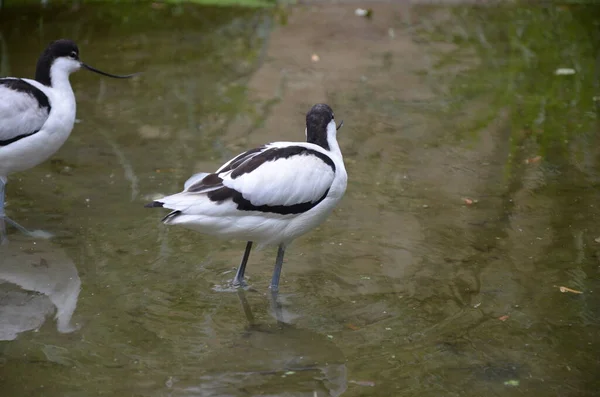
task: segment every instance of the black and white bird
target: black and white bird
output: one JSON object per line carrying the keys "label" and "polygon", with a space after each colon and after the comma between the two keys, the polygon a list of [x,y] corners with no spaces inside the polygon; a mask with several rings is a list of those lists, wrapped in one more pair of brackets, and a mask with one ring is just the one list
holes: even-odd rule
{"label": "black and white bird", "polygon": [[75,96],[69,81],[69,75],[82,67],[88,70],[113,78],[129,78],[136,74],[121,76],[100,71],[82,62],[79,58],[78,46],[71,40],[62,39],[53,42],[47,47],[38,59],[34,80],[10,77],[0,78],[0,241],[5,233],[5,221],[27,234],[27,230],[6,216],[4,208],[5,188],[8,175],[31,168],[45,161],[62,146],[72,131],[75,120],[76,110]]}
{"label": "black and white bird", "polygon": [[247,241],[245,252],[233,282],[233,286],[242,286],[246,265],[254,241],[260,246],[278,245],[278,253],[270,287],[272,291],[277,291],[286,246],[324,221],[344,195],[347,184],[347,175],[341,151],[336,138],[337,131],[342,125],[336,126],[332,109],[327,104],[315,104],[306,115],[306,142],[274,142],[242,153],[220,167],[216,172],[196,174],[186,181],[183,192],[162,198],[146,205],[146,207],[162,207],[174,210],[161,220],[168,225],[178,225],[207,234],[230,239],[239,239]]}

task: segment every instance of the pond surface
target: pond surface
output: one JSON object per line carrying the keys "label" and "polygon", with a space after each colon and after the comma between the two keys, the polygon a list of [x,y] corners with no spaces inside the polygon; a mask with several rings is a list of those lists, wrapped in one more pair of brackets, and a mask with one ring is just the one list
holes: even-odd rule
{"label": "pond surface", "polygon": [[[275,10],[153,5],[117,6],[99,5],[62,8],[4,8],[0,14],[0,75],[33,76],[36,58],[48,42],[63,36],[77,41],[84,62],[111,73],[145,72],[131,81],[115,81],[82,71],[71,76],[78,103],[78,121],[66,145],[49,161],[29,171],[12,176],[7,187],[8,215],[28,228],[52,232],[51,240],[32,240],[11,231],[9,244],[0,247],[0,382],[3,396],[489,396],[594,396],[600,388],[600,244],[599,9],[595,7],[437,7],[370,2],[372,18],[355,16],[356,4],[315,4]],[[279,298],[284,324],[276,320],[267,288],[276,254],[274,247],[251,253],[247,274],[251,289],[240,294],[228,289],[246,242],[223,241],[159,223],[164,211],[142,207],[153,198],[179,191],[190,174],[212,170],[240,151],[274,140],[303,140],[304,114],[313,103],[328,102],[345,125],[338,135],[350,176],[346,197],[326,223],[287,249]]]}

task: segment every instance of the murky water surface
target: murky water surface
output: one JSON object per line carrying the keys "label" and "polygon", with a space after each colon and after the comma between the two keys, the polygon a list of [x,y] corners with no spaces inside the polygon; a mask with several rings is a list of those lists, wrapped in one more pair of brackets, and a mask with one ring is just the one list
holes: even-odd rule
{"label": "murky water surface", "polygon": [[[84,62],[113,73],[145,72],[133,81],[110,80],[82,71],[71,76],[78,105],[78,121],[68,142],[51,160],[27,172],[13,175],[8,185],[8,214],[26,226],[53,232],[51,241],[33,240],[14,234],[0,250],[0,384],[1,396],[458,396],[507,395],[586,396],[599,395],[600,345],[600,168],[598,8],[570,7],[433,7],[369,3],[374,11],[370,19],[354,15],[355,5],[307,5],[276,11],[152,5],[118,6],[84,6],[57,9],[7,8],[0,12],[0,75],[32,76],[39,51],[51,40],[64,36],[78,41]],[[276,250],[253,252],[247,272],[252,289],[242,294],[224,291],[241,257],[245,243],[220,240],[159,224],[163,211],[142,208],[153,197],[179,191],[189,174],[212,170],[241,150],[272,140],[303,140],[303,116],[312,103],[327,101],[345,124],[339,135],[350,179],[343,203],[323,226],[295,242],[286,253],[280,297],[285,324],[277,325],[267,290]]]}

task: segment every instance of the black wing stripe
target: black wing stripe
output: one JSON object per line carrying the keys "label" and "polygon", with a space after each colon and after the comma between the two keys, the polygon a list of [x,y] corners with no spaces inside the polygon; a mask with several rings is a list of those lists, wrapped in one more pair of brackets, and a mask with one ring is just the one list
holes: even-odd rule
{"label": "black wing stripe", "polygon": [[264,151],[265,146],[262,146],[257,148],[249,150],[241,154],[236,157],[224,168],[218,171],[220,172],[218,173],[230,171],[236,169],[236,168],[250,157],[251,157],[257,153],[260,153],[263,149]]}
{"label": "black wing stripe", "polygon": [[21,79],[16,79],[1,79],[0,84],[12,90],[25,93],[30,95],[34,97],[38,103],[40,108],[46,108],[49,114],[51,110],[51,106],[48,98],[45,93],[36,87],[25,81]]}
{"label": "black wing stripe", "polygon": [[223,180],[215,173],[213,173],[208,175],[201,180],[195,183],[188,188],[187,192],[195,193],[199,193],[211,188],[213,188],[222,185]]}
{"label": "black wing stripe", "polygon": [[257,211],[262,212],[282,214],[282,215],[303,213],[308,211],[316,206],[324,200],[329,192],[329,188],[316,202],[306,202],[289,205],[266,205],[254,206],[249,200],[245,199],[241,193],[228,187],[223,187],[206,194],[211,201],[221,203],[230,199],[237,205],[237,209],[243,211]]}
{"label": "black wing stripe", "polygon": [[4,146],[8,146],[10,144],[20,140],[21,139],[28,137],[40,131],[38,130],[31,133],[21,135],[14,137],[10,139],[4,140],[0,140],[0,147]]}
{"label": "black wing stripe", "polygon": [[[193,193],[201,193],[210,189],[214,189],[219,186],[222,186],[223,179],[216,173],[213,173],[206,176],[202,179],[188,187],[186,191]],[[224,173],[233,170],[249,158],[263,150],[264,146],[243,152],[236,157],[224,168],[219,170],[218,173]]]}
{"label": "black wing stripe", "polygon": [[275,148],[271,148],[257,155],[233,170],[231,174],[231,178],[234,179],[244,174],[252,172],[261,165],[267,162],[281,159],[285,159],[293,156],[302,155],[311,155],[319,158],[332,168],[335,173],[336,168],[332,159],[328,156],[320,152],[301,146],[287,146],[289,147]]}

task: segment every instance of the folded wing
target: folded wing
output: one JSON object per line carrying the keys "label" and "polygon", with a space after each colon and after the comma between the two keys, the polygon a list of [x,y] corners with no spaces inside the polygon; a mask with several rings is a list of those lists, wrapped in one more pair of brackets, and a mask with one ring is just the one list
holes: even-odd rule
{"label": "folded wing", "polygon": [[39,131],[47,120],[51,107],[48,98],[44,92],[23,79],[9,78],[0,79],[0,147],[8,145],[33,134]]}
{"label": "folded wing", "polygon": [[[231,216],[240,211],[257,211],[265,213],[288,214],[298,214],[309,210],[320,203],[327,195],[335,176],[335,165],[329,156],[315,149],[298,145],[279,147],[267,145],[241,154],[224,165],[215,173],[205,175],[197,174],[188,180],[184,192],[158,200],[156,204],[187,214],[208,214],[213,212],[222,216],[231,211]],[[221,205],[229,202],[234,205]]]}
{"label": "folded wing", "polygon": [[273,147],[266,150],[241,164],[228,174],[222,176],[224,186],[240,193],[243,198],[255,206],[292,206],[307,203],[316,203],[324,198],[332,184],[335,174],[335,167],[332,160],[326,155],[318,151],[302,146],[288,146],[286,147]]}

